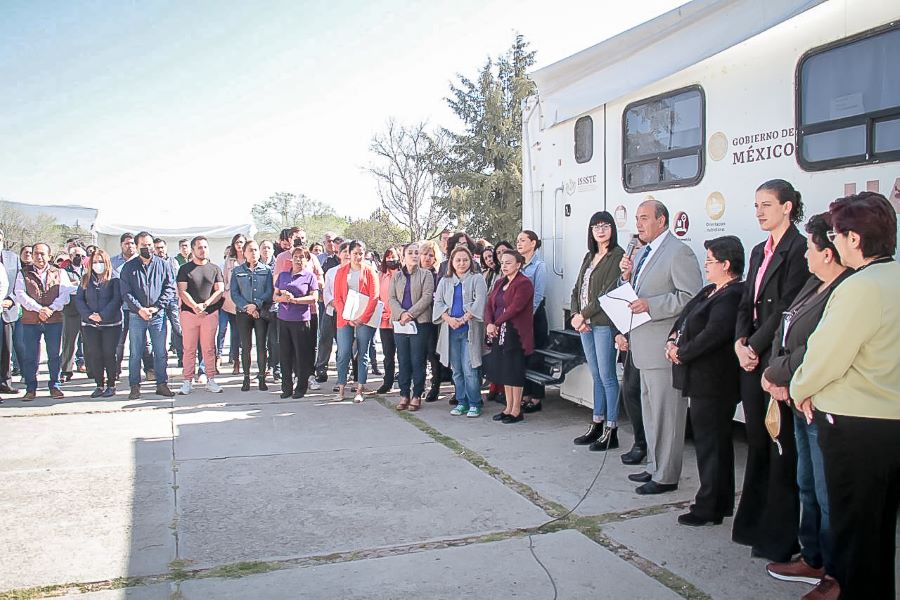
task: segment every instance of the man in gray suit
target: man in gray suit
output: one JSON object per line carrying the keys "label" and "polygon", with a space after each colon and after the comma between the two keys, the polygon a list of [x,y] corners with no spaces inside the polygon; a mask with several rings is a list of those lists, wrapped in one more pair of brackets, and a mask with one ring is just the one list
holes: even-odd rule
{"label": "man in gray suit", "polygon": [[19,390],[12,387],[10,379],[10,368],[12,348],[13,330],[19,317],[19,307],[14,298],[13,288],[16,277],[20,269],[20,261],[16,252],[5,250],[5,239],[4,232],[0,229],[0,262],[7,276],[8,286],[5,292],[0,297],[2,304],[2,315],[0,319],[2,323],[2,331],[0,331],[0,394],[16,394]]}
{"label": "man in gray suit", "polygon": [[636,215],[636,229],[644,248],[633,260],[627,257],[621,260],[622,279],[630,281],[639,298],[629,306],[634,314],[648,313],[652,320],[632,330],[629,340],[617,335],[617,345],[627,348],[630,344],[634,366],[640,370],[641,404],[648,447],[648,466],[645,472],[628,476],[630,480],[642,483],[635,491],[639,494],[659,494],[677,489],[681,471],[687,408],[687,401],[673,386],[671,365],[665,358],[665,343],[675,321],[687,303],[701,289],[702,277],[697,258],[693,251],[669,232],[669,215],[665,205],[655,200],[647,200],[639,205]]}

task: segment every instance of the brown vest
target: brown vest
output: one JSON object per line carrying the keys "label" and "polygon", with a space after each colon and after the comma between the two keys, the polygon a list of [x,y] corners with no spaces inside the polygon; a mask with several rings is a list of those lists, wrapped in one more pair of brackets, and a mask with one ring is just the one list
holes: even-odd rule
{"label": "brown vest", "polygon": [[[46,307],[55,301],[59,295],[61,271],[53,266],[47,266],[46,287],[41,281],[32,265],[24,265],[21,269],[26,293],[39,304]],[[28,310],[23,307],[22,324],[37,324],[41,323],[37,312]],[[45,323],[58,323],[63,321],[63,311],[55,311]]]}

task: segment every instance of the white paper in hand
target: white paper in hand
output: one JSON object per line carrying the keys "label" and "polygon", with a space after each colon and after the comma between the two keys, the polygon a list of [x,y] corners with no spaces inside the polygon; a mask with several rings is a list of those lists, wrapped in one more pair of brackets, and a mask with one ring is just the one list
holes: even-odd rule
{"label": "white paper in hand", "polygon": [[[364,312],[369,301],[369,296],[350,289],[348,293],[342,314],[342,318],[349,321],[354,321],[359,319]],[[378,299],[374,312],[366,325],[377,329],[379,328],[384,308],[383,302]]]}
{"label": "white paper in hand", "polygon": [[411,321],[405,325],[400,323],[400,321],[392,321],[394,334],[415,335],[417,332],[417,325],[415,321]]}
{"label": "white paper in hand", "polygon": [[598,298],[601,307],[613,323],[618,331],[624,334],[641,325],[651,320],[649,313],[633,313],[628,305],[638,299],[635,291],[631,283],[627,282]]}

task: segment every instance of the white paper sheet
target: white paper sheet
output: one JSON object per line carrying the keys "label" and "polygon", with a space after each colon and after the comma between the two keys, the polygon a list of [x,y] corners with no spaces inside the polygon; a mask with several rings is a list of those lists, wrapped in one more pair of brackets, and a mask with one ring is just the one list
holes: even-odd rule
{"label": "white paper sheet", "polygon": [[598,298],[600,304],[604,311],[614,324],[617,330],[622,333],[627,333],[633,329],[651,320],[649,313],[632,313],[629,304],[638,299],[635,291],[631,283],[627,282]]}
{"label": "white paper sheet", "polygon": [[415,321],[411,321],[405,325],[402,324],[398,321],[392,321],[394,334],[400,334],[413,335],[417,333],[417,325]]}
{"label": "white paper sheet", "polygon": [[[362,314],[369,301],[369,297],[349,288],[347,297],[342,314],[342,318],[346,320],[357,320]],[[372,316],[366,324],[376,329],[380,328],[381,319],[384,308],[383,302],[379,300],[376,304],[376,306]]]}

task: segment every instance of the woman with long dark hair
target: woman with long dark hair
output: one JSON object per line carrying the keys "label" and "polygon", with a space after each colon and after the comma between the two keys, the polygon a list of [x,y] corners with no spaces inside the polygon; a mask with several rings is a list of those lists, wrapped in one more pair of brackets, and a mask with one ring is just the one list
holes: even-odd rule
{"label": "woman with long dark hair", "polygon": [[[516,250],[524,258],[525,262],[521,271],[533,284],[533,331],[535,348],[543,348],[547,345],[549,334],[549,328],[544,299],[547,276],[547,269],[546,265],[537,252],[543,243],[534,231],[524,230],[516,237]],[[524,388],[522,404],[524,412],[530,413],[542,410],[541,402],[545,394],[544,385],[526,380]]]}
{"label": "woman with long dark hair", "polygon": [[619,386],[616,370],[616,353],[612,323],[599,304],[599,297],[615,286],[620,276],[619,263],[624,255],[624,250],[618,245],[616,224],[612,215],[605,210],[592,215],[587,228],[587,252],[582,262],[571,297],[571,326],[579,333],[586,360],[593,382],[593,416],[591,425],[587,432],[573,441],[577,445],[590,445],[590,450],[603,451],[618,447],[617,427],[618,417]]}
{"label": "woman with long dark hair", "polygon": [[309,357],[315,352],[316,338],[311,325],[312,315],[312,307],[318,300],[318,279],[308,267],[310,253],[304,247],[296,247],[291,250],[292,267],[290,271],[283,271],[278,275],[274,284],[274,300],[280,304],[277,313],[279,332],[279,353],[282,371],[282,389],[281,398],[301,398],[307,393],[309,377],[312,369],[312,361]]}
{"label": "woman with long dark hair", "polygon": [[117,346],[122,327],[122,303],[119,282],[112,278],[112,269],[110,257],[103,249],[97,249],[89,256],[87,266],[75,296],[75,304],[82,321],[81,331],[84,342],[85,358],[88,376],[94,380],[96,386],[91,395],[92,398],[115,396],[118,371],[116,360]]}
{"label": "woman with long dark hair", "polygon": [[234,268],[243,261],[243,249],[247,238],[242,234],[235,234],[226,250],[223,271],[225,290],[223,305],[219,313],[219,329],[217,337],[217,349],[219,357],[223,353],[226,331],[230,331],[230,341],[229,358],[233,363],[233,374],[240,374],[240,336],[236,326],[236,308],[231,296],[231,278]]}
{"label": "woman with long dark hair", "polygon": [[384,306],[379,331],[383,356],[383,385],[377,389],[377,394],[387,394],[391,389],[395,379],[395,363],[396,349],[392,324],[392,317],[389,308],[391,281],[393,277],[400,269],[400,249],[392,246],[385,250],[378,268],[380,281],[380,298]]}
{"label": "woman with long dark hair", "polygon": [[734,519],[732,537],[735,542],[751,546],[753,554],[777,562],[788,562],[798,549],[799,500],[796,479],[796,449],[791,411],[780,402],[778,408],[781,419],[780,451],[770,438],[765,426],[765,419],[769,397],[761,388],[761,376],[769,360],[773,339],[782,317],[808,279],[809,273],[805,258],[806,242],[796,225],[804,214],[801,196],[788,181],[776,179],[764,183],[757,189],[755,199],[756,216],[762,230],[768,233],[767,239],[751,250],[746,286],[738,308],[735,349],[741,367],[740,382],[748,445],[747,462],[739,505]]}
{"label": "woman with long dark hair", "polygon": [[256,336],[258,372],[258,386],[261,391],[267,391],[266,376],[268,361],[266,349],[271,316],[270,309],[273,302],[273,278],[271,269],[260,261],[260,250],[256,241],[250,240],[244,244],[244,263],[238,265],[232,272],[230,293],[236,309],[236,323],[242,347],[241,357],[244,377],[241,390],[247,392],[250,388],[250,368],[252,341],[251,334]]}

